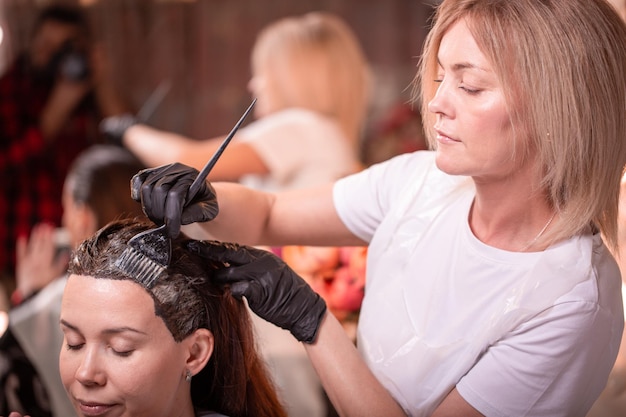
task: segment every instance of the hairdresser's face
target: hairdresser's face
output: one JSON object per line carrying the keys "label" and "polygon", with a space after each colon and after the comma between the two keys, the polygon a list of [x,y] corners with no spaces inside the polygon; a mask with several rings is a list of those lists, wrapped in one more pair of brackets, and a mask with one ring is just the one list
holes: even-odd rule
{"label": "hairdresser's face", "polygon": [[439,85],[436,95],[429,104],[429,111],[436,114],[435,129],[437,133],[437,167],[450,174],[472,176],[475,180],[498,181],[518,174],[520,165],[512,160],[514,146],[522,146],[521,140],[515,145],[511,123],[507,110],[504,96],[500,83],[489,62],[481,52],[464,21],[460,21],[449,29],[442,39],[438,55],[439,66],[437,78]]}
{"label": "hairdresser's face", "polygon": [[186,339],[177,344],[162,320],[155,315],[153,300],[141,286],[133,282],[123,280],[95,279],[91,277],[71,275],[64,292],[61,313],[61,328],[64,334],[64,344],[60,356],[60,372],[63,383],[79,416],[125,416],[129,417],[150,416],[193,416],[190,395],[190,385],[185,379]]}

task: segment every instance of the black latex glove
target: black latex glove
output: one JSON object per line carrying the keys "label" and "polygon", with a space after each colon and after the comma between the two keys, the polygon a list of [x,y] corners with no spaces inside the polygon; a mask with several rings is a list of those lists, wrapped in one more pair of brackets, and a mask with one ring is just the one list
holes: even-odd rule
{"label": "black latex glove", "polygon": [[217,263],[225,263],[229,265],[215,272],[214,279],[221,284],[228,284],[233,295],[238,298],[245,297],[251,310],[264,319],[284,329],[289,330],[300,342],[313,343],[326,310],[325,301],[299,276],[281,259],[268,251],[230,243],[223,243],[215,241],[191,241],[187,244],[189,250]]}
{"label": "black latex glove", "polygon": [[187,193],[192,183],[199,173],[196,169],[179,163],[175,163],[150,169],[142,170],[131,179],[131,198],[142,203],[144,213],[157,224],[166,224],[166,234],[172,238],[178,237],[181,225],[212,220],[218,213],[218,205],[215,190],[206,180],[191,201],[187,201]]}
{"label": "black latex glove", "polygon": [[100,130],[113,145],[123,146],[123,137],[127,129],[136,124],[139,123],[136,117],[128,112],[123,114],[117,115],[104,118],[100,123],[99,128]]}

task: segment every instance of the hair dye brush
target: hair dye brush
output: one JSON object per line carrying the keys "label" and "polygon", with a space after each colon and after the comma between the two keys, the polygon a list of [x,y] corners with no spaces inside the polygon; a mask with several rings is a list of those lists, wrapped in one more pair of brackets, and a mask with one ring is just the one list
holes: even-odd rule
{"label": "hair dye brush", "polygon": [[[138,234],[129,240],[126,248],[115,262],[115,266],[149,289],[152,288],[160,274],[166,269],[170,262],[171,254],[171,239],[165,234],[165,224],[161,226]],[[202,184],[206,179],[209,173],[256,102],[256,97],[214,154],[191,184],[187,195],[186,202],[192,201]]]}

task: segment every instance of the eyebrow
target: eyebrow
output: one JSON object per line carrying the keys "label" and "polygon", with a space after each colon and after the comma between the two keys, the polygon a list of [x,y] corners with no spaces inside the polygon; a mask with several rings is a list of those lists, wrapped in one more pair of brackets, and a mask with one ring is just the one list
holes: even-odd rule
{"label": "eyebrow", "polygon": [[[452,70],[456,72],[467,69],[475,69],[480,71],[487,72],[487,70],[481,67],[476,65],[469,62],[459,62],[461,63],[456,63],[452,65]],[[438,57],[437,60],[437,64],[441,67],[443,67]]]}
{"label": "eyebrow", "polygon": [[[101,333],[106,334],[117,334],[127,332],[135,333],[143,335],[147,335],[148,334],[135,328],[124,326],[120,326],[122,327],[118,327],[106,329]],[[60,324],[78,333],[81,333],[78,327],[75,326],[60,318]]]}

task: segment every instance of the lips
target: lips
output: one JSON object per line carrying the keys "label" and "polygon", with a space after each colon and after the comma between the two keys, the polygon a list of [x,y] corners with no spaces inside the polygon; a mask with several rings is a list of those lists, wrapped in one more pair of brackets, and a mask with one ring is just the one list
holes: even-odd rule
{"label": "lips", "polygon": [[105,404],[96,402],[80,400],[75,400],[82,415],[92,417],[102,416],[109,412],[115,405],[113,404]]}
{"label": "lips", "polygon": [[443,143],[457,143],[461,141],[459,140],[454,138],[445,132],[436,128],[435,127],[434,131],[438,134],[436,138],[438,142]]}

